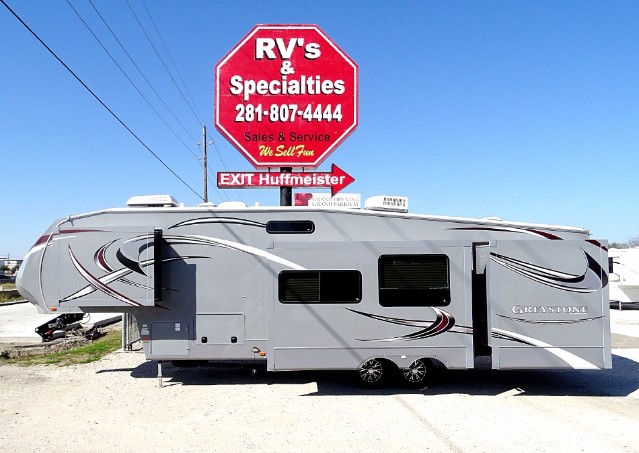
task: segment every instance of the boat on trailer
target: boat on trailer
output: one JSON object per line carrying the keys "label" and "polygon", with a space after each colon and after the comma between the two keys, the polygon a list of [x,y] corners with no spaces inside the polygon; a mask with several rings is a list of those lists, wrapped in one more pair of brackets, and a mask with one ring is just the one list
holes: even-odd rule
{"label": "boat on trailer", "polygon": [[379,385],[396,369],[409,386],[424,386],[435,364],[451,369],[470,369],[487,360],[493,369],[605,369],[611,367],[607,242],[591,239],[588,230],[582,228],[480,219],[409,214],[407,198],[386,196],[368,198],[363,209],[342,208],[245,206],[242,202],[183,207],[171,196],[143,196],[130,199],[127,206],[68,216],[53,223],[29,251],[18,274],[17,289],[43,313],[123,312],[135,316],[147,360],[185,363],[235,360],[264,365],[268,371],[309,370],[355,370],[364,384]]}

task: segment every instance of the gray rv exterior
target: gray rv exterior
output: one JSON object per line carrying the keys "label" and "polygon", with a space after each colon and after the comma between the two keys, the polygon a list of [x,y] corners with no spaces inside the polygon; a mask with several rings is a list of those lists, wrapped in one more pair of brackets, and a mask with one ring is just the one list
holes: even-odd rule
{"label": "gray rv exterior", "polygon": [[[606,242],[591,240],[587,230],[579,228],[365,210],[294,207],[249,207],[228,209],[221,207],[140,207],[104,210],[55,221],[26,256],[18,277],[18,290],[44,313],[120,311],[135,315],[148,360],[245,360],[266,361],[267,370],[360,369],[372,359],[407,369],[418,360],[437,360],[450,369],[473,369],[476,355],[490,355],[493,368],[611,368]],[[409,279],[414,264],[427,285]],[[313,296],[305,298],[308,283]]]}

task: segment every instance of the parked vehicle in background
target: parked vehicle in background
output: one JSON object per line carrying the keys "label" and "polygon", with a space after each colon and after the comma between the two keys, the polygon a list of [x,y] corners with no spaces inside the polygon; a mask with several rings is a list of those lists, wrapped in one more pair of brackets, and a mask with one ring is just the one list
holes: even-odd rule
{"label": "parked vehicle in background", "polygon": [[610,292],[610,299],[611,307],[622,309],[625,307],[639,307],[639,247],[634,248],[620,249],[613,248],[609,250]]}
{"label": "parked vehicle in background", "polygon": [[14,283],[15,281],[15,277],[6,275],[4,274],[0,274],[0,284],[5,283]]}

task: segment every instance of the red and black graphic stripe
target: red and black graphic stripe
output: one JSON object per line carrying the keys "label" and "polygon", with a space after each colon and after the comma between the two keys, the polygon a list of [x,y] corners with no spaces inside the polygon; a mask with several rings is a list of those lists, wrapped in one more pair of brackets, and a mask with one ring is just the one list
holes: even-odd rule
{"label": "red and black graphic stripe", "polygon": [[451,329],[455,324],[455,320],[452,315],[436,308],[430,307],[435,311],[436,317],[435,321],[416,320],[412,320],[400,318],[395,318],[367,313],[347,308],[349,311],[374,319],[385,322],[411,327],[423,327],[423,329],[413,333],[406,335],[387,338],[373,339],[358,339],[358,341],[411,341],[423,339],[441,334]]}

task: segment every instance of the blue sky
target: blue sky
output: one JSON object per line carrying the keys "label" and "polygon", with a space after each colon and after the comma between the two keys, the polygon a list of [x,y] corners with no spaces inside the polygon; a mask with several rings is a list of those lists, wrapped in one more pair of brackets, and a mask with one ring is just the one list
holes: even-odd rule
{"label": "blue sky", "polygon": [[[639,234],[639,26],[638,1],[329,1],[315,2],[115,0],[91,0],[160,96],[154,93],[124,53],[87,0],[4,0],[42,39],[157,155],[201,195],[202,176],[198,159],[202,120],[215,144],[208,147],[212,171],[255,171],[251,164],[215,130],[213,118],[214,65],[257,24],[316,24],[359,65],[359,127],[317,170],[326,172],[334,162],[357,180],[345,190],[362,194],[362,198],[382,194],[409,196],[410,212],[471,217],[497,216],[507,220],[589,227],[594,237],[623,242]],[[155,159],[0,4],[0,169],[1,181],[0,254],[20,258],[55,218],[121,205],[132,195],[168,193],[190,206],[202,201]],[[214,202],[239,199],[249,204],[279,205],[279,190],[219,190],[209,182],[209,199]],[[163,40],[180,73],[168,66],[192,106],[187,105],[129,9],[130,5],[166,62]],[[152,111],[82,23],[69,4],[76,9],[175,134]],[[147,10],[161,35],[160,41]]]}

